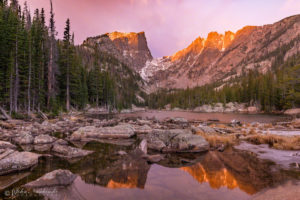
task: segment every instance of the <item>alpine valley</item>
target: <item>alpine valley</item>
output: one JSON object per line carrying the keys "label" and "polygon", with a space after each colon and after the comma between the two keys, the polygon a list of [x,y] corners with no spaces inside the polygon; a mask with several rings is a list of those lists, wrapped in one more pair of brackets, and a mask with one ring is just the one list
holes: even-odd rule
{"label": "alpine valley", "polygon": [[[135,33],[114,32],[87,38],[80,44],[76,44],[77,34],[82,36],[84,31],[72,33],[73,28],[70,18],[62,21],[61,12],[71,12],[76,6],[80,7],[80,20],[74,20],[76,24],[92,26],[91,21],[109,31],[109,25],[127,25],[115,12],[120,10],[123,17],[130,15],[132,21],[145,25],[146,20],[135,16],[135,11],[126,12],[127,3],[131,10],[135,4],[147,9],[146,15],[157,12],[148,4],[153,3],[161,9],[168,8],[165,4],[176,6],[185,2],[197,5],[198,1],[150,1],[146,0],[92,1],[56,0],[54,8],[51,1],[31,1],[29,5],[38,2],[49,8],[49,16],[43,8],[31,12],[26,2],[22,8],[17,0],[0,0],[0,199],[95,200],[99,199],[118,200],[129,199],[220,200],[263,200],[267,199],[280,200],[300,199],[300,15],[292,16],[270,25],[258,26],[246,26],[235,33],[228,31],[223,34],[212,32],[205,38],[198,37],[186,48],[172,55],[155,59],[148,46],[145,32]],[[61,21],[65,28],[61,39],[57,34],[56,26],[60,29]],[[173,16],[186,17],[176,10]],[[262,1],[254,0],[250,3],[256,6]],[[117,16],[118,20],[113,20],[110,12]],[[90,14],[85,8],[94,7]],[[104,17],[100,22],[99,13]],[[137,10],[144,15],[145,10]]]}

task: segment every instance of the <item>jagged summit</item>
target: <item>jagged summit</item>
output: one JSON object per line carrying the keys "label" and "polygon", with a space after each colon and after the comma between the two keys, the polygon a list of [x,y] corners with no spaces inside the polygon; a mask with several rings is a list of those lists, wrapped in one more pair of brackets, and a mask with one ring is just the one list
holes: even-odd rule
{"label": "jagged summit", "polygon": [[230,31],[226,31],[224,35],[216,32],[210,32],[205,40],[205,38],[203,38],[199,37],[195,40],[186,48],[174,54],[171,59],[173,62],[182,58],[188,54],[197,55],[201,54],[205,48],[215,48],[221,51],[223,51],[231,44],[235,37],[234,33]]}
{"label": "jagged summit", "polygon": [[144,67],[147,60],[153,59],[146,40],[145,32],[133,33],[135,32],[128,33],[124,33],[115,31],[117,32],[107,33],[99,36],[87,38],[88,39],[84,41],[83,45],[92,46],[97,45],[100,51],[102,51],[112,55],[133,69],[138,71]]}

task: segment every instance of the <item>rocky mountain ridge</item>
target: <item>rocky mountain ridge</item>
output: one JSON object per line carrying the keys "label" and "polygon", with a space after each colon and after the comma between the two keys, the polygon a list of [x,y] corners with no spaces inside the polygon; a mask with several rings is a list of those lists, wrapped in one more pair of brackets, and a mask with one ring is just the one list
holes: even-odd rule
{"label": "rocky mountain ridge", "polygon": [[285,61],[290,57],[300,52],[300,15],[296,15],[282,20],[274,24],[261,26],[247,26],[243,28],[235,33],[227,32],[224,35],[213,32],[209,33],[207,39],[202,38],[198,38],[187,48],[178,52],[172,56],[153,60],[147,62],[145,67],[141,71],[142,77],[147,80],[153,89],[158,88],[183,88],[199,86],[222,80],[227,81],[234,77],[239,76],[245,71],[252,69],[256,69],[262,73],[268,71],[277,60],[282,59]]}
{"label": "rocky mountain ridge", "polygon": [[126,33],[114,32],[87,39],[83,44],[98,44],[101,52],[102,51],[112,55],[135,71],[139,73],[143,79],[147,82],[149,93],[159,88],[183,88],[199,86],[219,81],[227,81],[235,77],[239,76],[245,71],[252,69],[256,69],[262,73],[267,72],[279,60],[286,60],[290,57],[300,52],[300,15],[296,15],[284,19],[276,23],[262,26],[247,26],[239,30],[235,33],[228,31],[223,34],[215,32],[209,33],[206,39],[199,37],[195,40],[186,48],[172,55],[161,58],[153,58],[147,44],[145,33]]}

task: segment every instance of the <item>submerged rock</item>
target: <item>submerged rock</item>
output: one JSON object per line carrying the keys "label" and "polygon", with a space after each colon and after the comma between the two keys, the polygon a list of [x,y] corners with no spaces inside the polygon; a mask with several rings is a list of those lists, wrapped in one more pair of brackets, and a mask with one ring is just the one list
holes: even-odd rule
{"label": "submerged rock", "polygon": [[25,187],[30,188],[42,188],[47,187],[64,186],[68,186],[72,184],[76,178],[78,176],[67,170],[63,170],[59,169],[46,174],[40,178],[36,180],[25,185]]}
{"label": "submerged rock", "polygon": [[1,154],[0,157],[0,175],[2,175],[10,173],[27,169],[32,167],[38,164],[38,157],[39,159],[40,155],[34,153],[28,152],[20,152],[11,150],[7,150]]}
{"label": "submerged rock", "polygon": [[148,144],[148,148],[151,149],[164,152],[201,152],[206,151],[209,149],[209,145],[207,141],[202,137],[198,135],[194,135],[191,131],[182,129],[176,129],[172,130],[155,130],[151,133],[145,136],[144,139],[147,139]]}
{"label": "submerged rock", "polygon": [[264,144],[256,145],[244,142],[242,142],[242,143],[234,147],[235,149],[249,151],[254,153],[258,155],[256,156],[261,159],[271,160],[272,161],[279,165],[280,165],[284,168],[290,168],[292,163],[300,163],[300,157],[295,156],[293,155],[300,154],[300,151],[296,151],[280,150],[270,148],[267,144]]}
{"label": "submerged rock", "polygon": [[20,181],[31,174],[30,172],[22,172],[20,173],[12,174],[1,176],[0,177],[0,191],[2,191],[16,183]]}
{"label": "submerged rock", "polygon": [[146,155],[145,158],[146,158],[148,162],[152,163],[156,163],[159,162],[164,159],[164,156],[160,155],[161,154],[158,154],[154,155]]}
{"label": "submerged rock", "polygon": [[254,200],[263,200],[267,199],[278,200],[292,200],[299,199],[300,195],[300,189],[299,191],[300,186],[300,182],[294,182],[290,181],[282,185],[277,186],[276,188],[272,188],[267,190],[265,190],[254,195],[251,199]]}
{"label": "submerged rock", "polygon": [[94,152],[92,151],[84,150],[68,146],[63,145],[55,144],[52,149],[52,150],[56,156],[68,159],[83,157],[88,155]]}
{"label": "submerged rock", "polygon": [[133,127],[127,124],[125,125],[120,125],[112,127],[101,127],[99,128],[92,126],[83,127],[74,132],[71,136],[70,140],[81,140],[85,138],[105,139],[114,138],[112,139],[121,138],[130,138],[134,136],[135,135]]}

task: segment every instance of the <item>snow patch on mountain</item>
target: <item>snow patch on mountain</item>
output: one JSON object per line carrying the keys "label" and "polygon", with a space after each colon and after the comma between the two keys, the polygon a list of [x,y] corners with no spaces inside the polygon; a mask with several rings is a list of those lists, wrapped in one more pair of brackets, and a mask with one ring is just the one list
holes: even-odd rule
{"label": "snow patch on mountain", "polygon": [[159,71],[164,71],[168,69],[172,64],[170,61],[169,57],[165,57],[161,58],[157,58],[150,60],[147,61],[145,65],[140,71],[140,75],[145,81],[149,81],[150,78]]}

